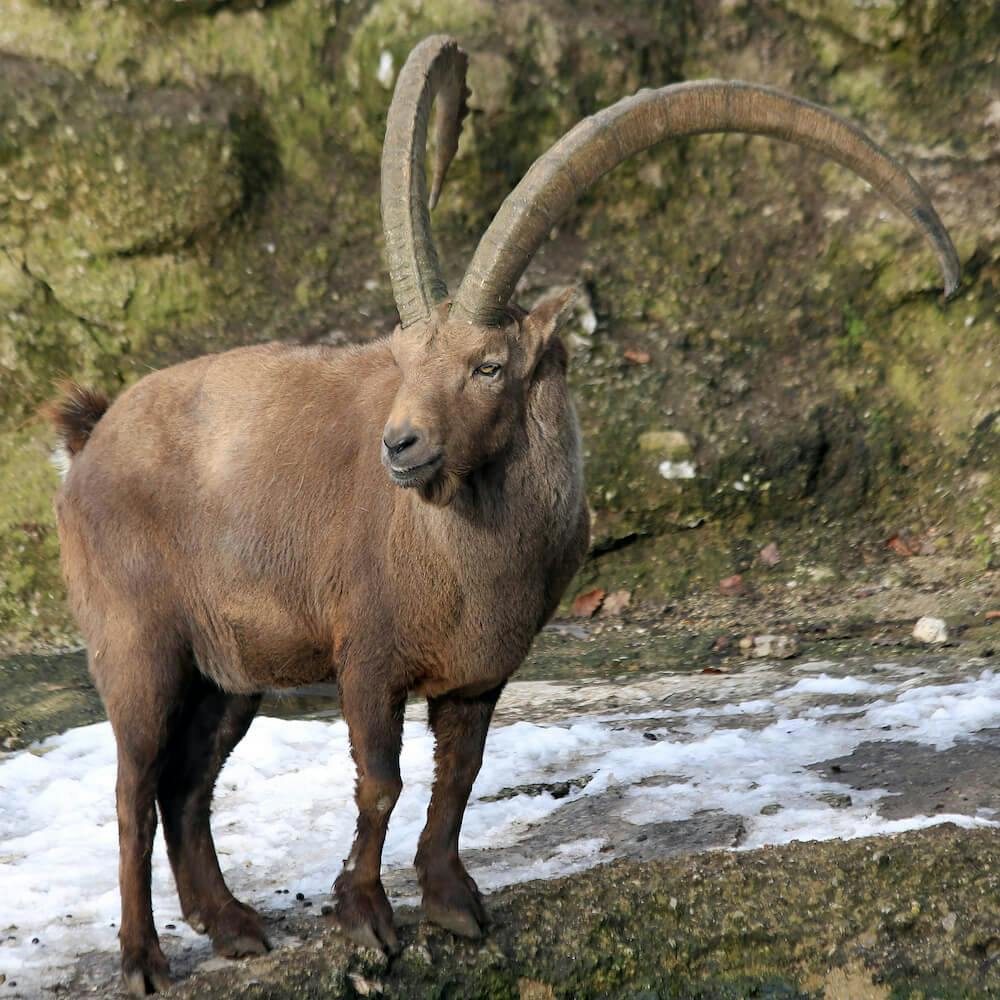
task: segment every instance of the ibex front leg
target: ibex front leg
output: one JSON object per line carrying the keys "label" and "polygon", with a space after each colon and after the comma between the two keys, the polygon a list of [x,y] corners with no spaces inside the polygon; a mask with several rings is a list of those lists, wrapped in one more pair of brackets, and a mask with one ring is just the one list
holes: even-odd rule
{"label": "ibex front leg", "polygon": [[343,679],[341,686],[341,706],[349,728],[353,756],[357,767],[356,797],[358,816],[356,836],[348,858],[334,886],[336,916],[344,932],[357,944],[394,953],[399,950],[392,912],[380,879],[381,858],[389,818],[402,789],[399,766],[405,693],[391,692],[372,683],[371,679],[351,675]]}
{"label": "ibex front leg", "polygon": [[476,883],[467,873],[458,853],[458,842],[464,813],[473,784],[480,769],[487,732],[496,702],[503,689],[502,685],[474,699],[449,696],[428,699],[429,722],[436,739],[435,759],[436,773],[426,825],[421,835],[415,862],[423,895],[423,908],[429,920],[461,936],[478,938],[487,924],[487,915]]}

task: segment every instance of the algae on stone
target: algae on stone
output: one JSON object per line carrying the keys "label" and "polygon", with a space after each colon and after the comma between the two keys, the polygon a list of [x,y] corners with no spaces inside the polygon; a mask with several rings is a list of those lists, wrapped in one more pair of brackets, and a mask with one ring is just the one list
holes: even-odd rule
{"label": "algae on stone", "polygon": [[635,864],[618,862],[565,878],[529,883],[495,892],[487,900],[493,922],[483,942],[465,942],[427,924],[401,926],[402,953],[391,964],[372,951],[351,949],[334,931],[295,952],[294,962],[283,952],[196,976],[174,988],[179,998],[269,997],[273,1000],[305,1000],[333,995],[444,996],[464,1000],[526,997],[661,997],[712,998],[832,996],[845,983],[851,997],[908,998],[990,996],[1000,990],[1000,966],[993,960],[1000,945],[1000,846],[995,831],[942,826],[889,838],[801,843],[737,853],[713,852],[693,858]]}
{"label": "algae on stone", "polygon": [[[858,119],[924,182],[956,240],[967,273],[958,300],[942,308],[934,260],[915,231],[847,171],[791,146],[743,136],[703,137],[662,144],[601,180],[562,221],[521,284],[526,303],[554,285],[578,282],[590,298],[588,329],[575,317],[569,329],[573,381],[585,434],[596,549],[583,578],[637,590],[637,600],[708,585],[739,568],[762,538],[781,535],[788,568],[811,550],[838,567],[898,529],[946,523],[970,553],[997,543],[998,384],[993,359],[998,338],[1000,87],[1000,9],[988,1],[886,0],[864,5],[787,0],[769,4],[643,0],[613,18],[603,4],[406,0],[160,3],[6,0],[0,31],[0,442],[7,468],[42,461],[49,433],[32,415],[55,377],[68,373],[117,391],[149,368],[263,338],[344,343],[389,332],[395,315],[382,263],[377,184],[380,142],[394,74],[417,39],[432,31],[452,31],[471,54],[472,110],[434,223],[453,287],[485,224],[532,160],[579,118],[639,88],[697,76],[742,77],[778,84]],[[0,506],[31,513],[0,528],[0,551],[22,554],[25,566],[5,562],[7,635],[52,637],[48,622],[64,621],[52,542],[25,544],[20,522],[38,524],[54,539],[47,474],[25,478],[37,496],[0,484]],[[664,430],[681,431],[690,442],[693,479],[666,479],[639,437]],[[651,355],[645,366],[624,359],[626,347]]]}

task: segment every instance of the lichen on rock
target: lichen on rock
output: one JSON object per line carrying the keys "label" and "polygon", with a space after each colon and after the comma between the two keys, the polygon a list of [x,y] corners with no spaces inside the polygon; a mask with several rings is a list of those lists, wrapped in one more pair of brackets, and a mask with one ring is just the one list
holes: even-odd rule
{"label": "lichen on rock", "polygon": [[1000,870],[995,833],[944,826],[890,838],[796,844],[747,852],[714,852],[694,858],[634,864],[618,862],[570,877],[512,887],[489,897],[493,924],[484,942],[466,942],[425,924],[402,927],[403,952],[390,964],[375,952],[352,949],[333,931],[296,952],[294,962],[282,953],[197,976],[175,988],[179,998],[269,997],[273,1000],[304,1000],[334,995],[443,996],[473,1000],[526,997],[667,997],[711,998],[835,996],[890,998],[990,996],[1000,988],[996,954]]}
{"label": "lichen on rock", "polygon": [[[584,428],[596,547],[583,579],[655,599],[747,571],[763,541],[780,538],[786,572],[818,550],[838,571],[895,530],[940,522],[973,554],[997,546],[999,381],[996,377],[1000,228],[997,173],[1000,10],[990,2],[773,3],[643,1],[614,17],[602,3],[470,3],[436,0],[139,3],[134,0],[7,0],[0,35],[0,445],[8,469],[26,462],[25,489],[0,483],[0,509],[13,511],[0,532],[7,598],[3,630],[24,637],[51,637],[61,609],[46,468],[47,432],[32,415],[56,376],[70,373],[115,391],[153,367],[207,351],[270,338],[341,343],[386,333],[395,319],[382,263],[377,184],[379,151],[392,78],[414,43],[430,31],[454,32],[470,54],[471,113],[434,223],[452,288],[489,218],[535,157],[580,118],[637,89],[700,76],[748,78],[783,86],[858,120],[899,157],[929,190],[959,249],[967,274],[957,300],[942,307],[934,261],[916,233],[848,171],[788,145],[743,136],[703,137],[662,144],[603,178],[560,223],[518,292],[528,304],[549,286],[577,282],[587,290],[588,309],[570,321],[571,376]],[[653,454],[648,434],[683,431],[691,454]],[[26,542],[20,523],[44,524],[48,542]],[[694,476],[661,474],[666,461],[690,463]],[[649,355],[649,363],[632,364],[625,350]]]}

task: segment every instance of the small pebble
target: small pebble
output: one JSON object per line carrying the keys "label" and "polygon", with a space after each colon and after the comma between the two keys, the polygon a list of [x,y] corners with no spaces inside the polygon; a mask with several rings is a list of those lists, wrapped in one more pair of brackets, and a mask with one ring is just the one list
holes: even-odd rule
{"label": "small pebble", "polygon": [[770,542],[761,549],[758,554],[759,560],[766,566],[772,567],[778,564],[781,560],[780,550],[775,542]]}
{"label": "small pebble", "polygon": [[913,638],[923,643],[936,644],[947,642],[948,638],[948,631],[946,622],[942,619],[926,616],[919,619],[914,626],[912,634]]}
{"label": "small pebble", "polygon": [[853,805],[853,801],[850,795],[843,793],[828,792],[817,795],[818,800],[823,802],[835,809],[844,809],[849,808]]}
{"label": "small pebble", "polygon": [[771,658],[786,659],[796,656],[799,651],[799,646],[797,641],[792,635],[770,635],[754,636],[752,654],[756,658]]}
{"label": "small pebble", "polygon": [[302,892],[298,892],[294,895],[297,901],[301,901],[305,900],[305,896]]}

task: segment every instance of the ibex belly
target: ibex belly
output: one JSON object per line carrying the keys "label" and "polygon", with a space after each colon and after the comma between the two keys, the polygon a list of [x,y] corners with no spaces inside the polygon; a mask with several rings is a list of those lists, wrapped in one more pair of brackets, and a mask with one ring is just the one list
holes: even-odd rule
{"label": "ibex belly", "polygon": [[267,594],[257,590],[224,599],[195,617],[192,639],[192,646],[200,670],[226,691],[233,693],[252,693],[331,681],[336,678],[337,668],[332,647],[327,641],[314,635],[298,618]]}

